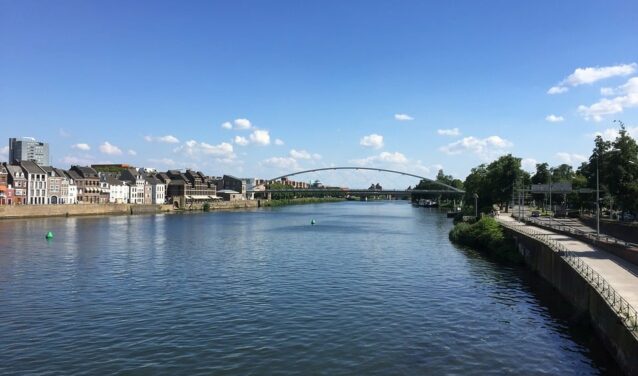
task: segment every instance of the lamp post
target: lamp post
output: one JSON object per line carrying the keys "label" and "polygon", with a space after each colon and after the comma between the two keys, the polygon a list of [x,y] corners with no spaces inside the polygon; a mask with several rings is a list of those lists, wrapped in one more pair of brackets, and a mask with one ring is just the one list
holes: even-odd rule
{"label": "lamp post", "polygon": [[478,207],[477,202],[479,197],[477,193],[474,193],[473,196],[475,200],[475,217],[478,218]]}
{"label": "lamp post", "polygon": [[601,237],[600,236],[600,218],[599,185],[599,163],[600,153],[598,153],[596,160],[596,215],[597,216],[596,221],[597,231],[596,229],[597,238]]}

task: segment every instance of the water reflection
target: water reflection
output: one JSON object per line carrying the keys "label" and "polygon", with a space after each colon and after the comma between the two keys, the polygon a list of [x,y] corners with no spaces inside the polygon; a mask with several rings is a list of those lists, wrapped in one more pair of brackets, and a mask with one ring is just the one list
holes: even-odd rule
{"label": "water reflection", "polygon": [[[176,215],[44,219],[0,222],[0,321],[0,373],[92,373],[239,374],[288,374],[311,373],[344,374],[473,374],[496,373],[546,374],[594,374],[618,371],[607,355],[592,343],[590,329],[575,326],[552,297],[555,293],[525,271],[497,264],[472,251],[453,247],[446,237],[452,223],[440,213],[412,207],[405,203],[345,203],[278,208],[258,211]],[[47,245],[43,237],[45,229],[55,231],[56,238]]]}

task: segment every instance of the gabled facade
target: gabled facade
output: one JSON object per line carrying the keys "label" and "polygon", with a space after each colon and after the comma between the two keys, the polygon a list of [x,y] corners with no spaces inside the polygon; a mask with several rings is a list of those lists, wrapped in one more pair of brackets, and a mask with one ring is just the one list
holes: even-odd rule
{"label": "gabled facade", "polygon": [[[145,189],[146,183],[145,176],[143,172],[131,167],[127,169],[122,170],[118,178],[123,181],[127,182],[130,188],[129,199],[130,203],[135,204],[145,204]],[[149,194],[149,200],[150,198],[150,192]]]}
{"label": "gabled facade", "polygon": [[100,201],[100,197],[101,191],[99,177],[97,171],[90,167],[76,166],[72,166],[69,173],[77,185],[77,189],[78,203],[93,204],[98,204]]}
{"label": "gabled facade", "polygon": [[164,204],[166,199],[166,186],[161,180],[154,176],[148,176],[146,179],[147,184],[151,190],[151,204]]}
{"label": "gabled facade", "polygon": [[111,176],[104,176],[103,178],[109,185],[109,202],[118,204],[125,203],[129,203],[130,196],[130,188],[128,183]]}
{"label": "gabled facade", "polygon": [[[69,171],[58,169],[56,169],[59,173],[64,175],[66,183],[66,195],[65,204],[78,204],[78,194],[77,185],[74,179],[71,175]],[[64,184],[63,186],[63,193],[64,191]]]}
{"label": "gabled facade", "polygon": [[0,165],[0,205],[11,205],[13,202],[13,188],[9,186],[8,179],[8,171],[4,165]]}
{"label": "gabled facade", "polygon": [[48,204],[48,177],[45,171],[36,163],[32,161],[21,161],[20,166],[24,172],[27,179],[27,204],[32,205],[41,205]]}
{"label": "gabled facade", "polygon": [[5,167],[8,173],[8,184],[13,187],[13,204],[27,204],[27,192],[28,182],[25,173],[21,167],[17,165],[11,165],[5,164]]}
{"label": "gabled facade", "polygon": [[65,201],[65,197],[62,186],[63,182],[63,177],[58,174],[53,167],[49,166],[42,166],[41,168],[46,172],[48,181],[47,200],[47,204],[63,204]]}

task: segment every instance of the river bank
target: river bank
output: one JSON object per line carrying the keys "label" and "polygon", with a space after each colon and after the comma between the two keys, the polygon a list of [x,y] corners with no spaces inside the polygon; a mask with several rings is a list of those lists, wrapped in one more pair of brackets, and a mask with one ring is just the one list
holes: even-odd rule
{"label": "river bank", "polygon": [[67,217],[101,215],[126,215],[200,211],[221,211],[251,209],[265,207],[277,207],[291,205],[310,204],[328,202],[340,202],[344,199],[332,198],[299,198],[298,199],[268,200],[217,201],[208,203],[206,208],[201,204],[197,204],[181,209],[175,209],[171,204],[159,205],[119,204],[87,204],[65,205],[30,205],[0,206],[0,220],[7,219],[53,217]]}
{"label": "river bank", "polygon": [[519,264],[523,264],[523,258],[517,251],[515,243],[512,237],[505,233],[502,228],[494,218],[490,217],[484,217],[474,223],[462,222],[456,223],[449,233],[449,239],[453,242],[457,244],[473,248],[499,260]]}

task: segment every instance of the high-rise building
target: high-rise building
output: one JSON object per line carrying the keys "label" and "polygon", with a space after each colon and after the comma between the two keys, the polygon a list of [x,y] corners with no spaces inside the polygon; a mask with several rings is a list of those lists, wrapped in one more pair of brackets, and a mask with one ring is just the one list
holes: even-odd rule
{"label": "high-rise building", "polygon": [[30,137],[25,137],[21,138],[9,138],[9,164],[17,164],[22,161],[32,161],[41,166],[50,166],[49,147],[48,143],[39,142]]}

